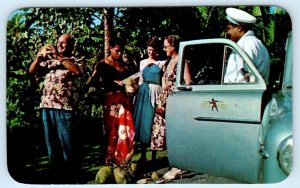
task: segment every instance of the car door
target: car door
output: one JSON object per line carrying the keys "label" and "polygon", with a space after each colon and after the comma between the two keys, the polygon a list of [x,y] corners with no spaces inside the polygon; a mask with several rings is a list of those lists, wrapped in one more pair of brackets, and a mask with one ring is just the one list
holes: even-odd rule
{"label": "car door", "polygon": [[[208,39],[204,40],[200,40],[181,42],[179,52],[179,58],[176,85],[176,89],[170,94],[167,102],[166,115],[166,134],[168,154],[170,165],[184,169],[198,172],[207,173],[216,176],[220,176],[246,182],[257,182],[259,178],[260,165],[261,157],[258,152],[259,148],[259,137],[261,133],[261,115],[262,111],[261,107],[262,95],[266,88],[265,83],[247,55],[232,41],[225,39]],[[224,83],[224,76],[226,72],[228,58],[231,53],[236,53],[243,61],[243,70],[251,77],[246,81],[231,83]],[[193,81],[191,85],[185,87],[183,77],[184,63],[188,63]]]}

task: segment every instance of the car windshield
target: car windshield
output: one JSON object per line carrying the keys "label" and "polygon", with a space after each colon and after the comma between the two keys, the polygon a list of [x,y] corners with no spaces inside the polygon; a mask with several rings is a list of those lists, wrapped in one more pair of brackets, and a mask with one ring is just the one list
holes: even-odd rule
{"label": "car windshield", "polygon": [[288,35],[287,41],[286,44],[286,49],[285,66],[283,82],[283,88],[292,88],[292,79],[293,75],[292,66],[292,48],[293,44],[292,43],[292,33],[291,31]]}

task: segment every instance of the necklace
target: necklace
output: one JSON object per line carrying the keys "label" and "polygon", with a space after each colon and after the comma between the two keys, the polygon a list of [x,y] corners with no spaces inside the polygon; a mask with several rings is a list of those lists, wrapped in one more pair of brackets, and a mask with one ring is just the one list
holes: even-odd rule
{"label": "necklace", "polygon": [[170,60],[170,62],[168,66],[168,70],[170,71],[174,68],[178,61],[178,56],[174,57]]}

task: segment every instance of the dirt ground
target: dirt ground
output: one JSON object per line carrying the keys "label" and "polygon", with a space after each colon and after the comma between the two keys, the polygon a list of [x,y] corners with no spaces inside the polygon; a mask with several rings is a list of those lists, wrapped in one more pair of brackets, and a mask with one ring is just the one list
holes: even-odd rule
{"label": "dirt ground", "polygon": [[[7,132],[8,146],[8,169],[12,177],[18,182],[28,184],[54,184],[64,182],[56,177],[51,177],[48,161],[45,143],[44,142],[43,131],[41,127],[37,128],[21,129]],[[79,158],[78,162],[79,166],[76,184],[95,184],[95,177],[100,167],[102,167],[104,159],[104,154],[103,141],[101,135],[101,128],[91,125],[86,124],[85,127],[78,131],[78,148]],[[171,181],[161,182],[168,184],[229,184],[240,183],[229,179],[218,177],[208,176],[210,175],[191,172],[187,172]],[[151,152],[147,151],[147,157],[148,161],[141,166],[140,176],[135,179],[134,183],[141,179],[146,178],[151,179],[152,172],[158,172],[159,178],[170,169],[169,168],[168,160],[166,151],[160,152],[157,153],[157,160],[151,162]],[[138,149],[132,160],[137,161],[140,156]],[[152,184],[157,182],[152,180],[148,180],[147,183]]]}

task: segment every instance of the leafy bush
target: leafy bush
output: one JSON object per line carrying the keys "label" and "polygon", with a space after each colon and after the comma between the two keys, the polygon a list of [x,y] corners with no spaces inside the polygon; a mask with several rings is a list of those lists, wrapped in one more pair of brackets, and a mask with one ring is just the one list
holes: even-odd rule
{"label": "leafy bush", "polygon": [[[37,126],[40,122],[40,114],[38,109],[41,93],[41,88],[27,72],[28,68],[35,57],[39,48],[46,43],[55,44],[58,37],[63,33],[67,32],[73,35],[75,39],[75,56],[84,60],[83,76],[76,81],[77,87],[75,98],[78,104],[77,111],[81,119],[94,119],[100,117],[102,113],[101,102],[101,90],[98,89],[89,96],[85,96],[85,84],[91,74],[94,64],[104,56],[104,30],[102,14],[104,8],[27,8],[15,11],[9,19],[7,25],[7,124],[8,128],[19,127]],[[138,61],[145,54],[146,42],[152,35],[160,36],[161,40],[164,36],[171,34],[180,34],[183,40],[187,40],[218,37],[223,37],[226,28],[225,7],[186,7],[148,8],[113,8],[111,20],[114,29],[112,34],[126,39],[127,44],[126,48],[133,54],[139,54],[134,58]],[[240,7],[246,9],[251,10],[257,14],[259,18],[257,30],[258,37],[264,40],[267,44],[272,58],[282,60],[277,62],[282,64],[284,61],[283,57],[286,34],[291,30],[291,24],[289,16],[283,11],[279,11],[281,14],[268,14],[269,7]]]}

